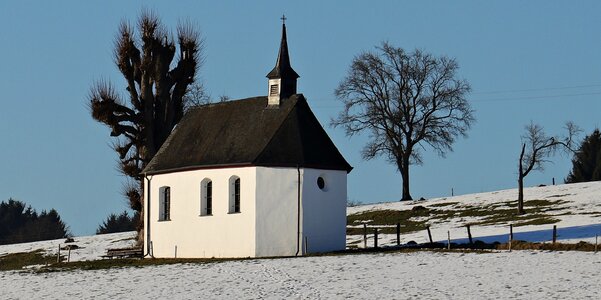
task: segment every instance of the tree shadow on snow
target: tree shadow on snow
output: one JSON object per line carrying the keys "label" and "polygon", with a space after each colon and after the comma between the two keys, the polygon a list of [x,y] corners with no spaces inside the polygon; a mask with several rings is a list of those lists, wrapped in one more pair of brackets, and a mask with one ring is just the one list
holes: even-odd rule
{"label": "tree shadow on snow", "polygon": [[[591,225],[565,227],[557,226],[557,241],[565,240],[584,239],[594,238],[598,234],[601,238],[601,224],[593,224]],[[552,224],[546,229],[523,232],[515,232],[516,228],[514,228],[514,240],[521,240],[531,242],[543,242],[552,241],[553,229]],[[477,228],[472,228],[473,240],[479,240],[488,243],[498,242],[503,243],[507,242],[509,238],[509,226],[507,226],[507,234],[484,236],[477,236]],[[452,239],[452,243],[469,243],[469,238],[461,238],[459,239]]]}

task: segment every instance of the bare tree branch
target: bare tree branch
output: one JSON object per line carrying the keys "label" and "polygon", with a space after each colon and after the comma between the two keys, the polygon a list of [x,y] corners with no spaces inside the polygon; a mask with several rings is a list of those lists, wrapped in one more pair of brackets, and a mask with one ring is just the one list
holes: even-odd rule
{"label": "bare tree branch", "polygon": [[522,137],[522,145],[518,164],[518,213],[522,214],[526,213],[523,207],[523,179],[532,171],[543,171],[545,163],[550,162],[547,158],[551,157],[559,151],[570,153],[574,152],[575,140],[580,132],[580,128],[571,122],[567,122],[565,126],[566,132],[566,136],[548,136],[541,125],[531,123],[525,126],[525,133]]}

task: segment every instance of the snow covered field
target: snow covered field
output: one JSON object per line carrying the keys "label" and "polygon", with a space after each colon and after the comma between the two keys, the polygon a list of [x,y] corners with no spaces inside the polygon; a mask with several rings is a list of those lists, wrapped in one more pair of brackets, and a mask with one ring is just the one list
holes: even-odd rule
{"label": "snow covered field", "polygon": [[[595,235],[601,236],[601,181],[593,182],[540,187],[525,188],[525,201],[536,200],[562,201],[562,203],[552,208],[557,210],[544,212],[545,215],[558,219],[559,222],[552,224],[514,227],[514,239],[535,242],[546,242],[552,240],[552,231],[553,225],[557,225],[558,231],[558,241],[564,243],[576,243],[580,241],[595,242]],[[347,215],[376,210],[409,210],[418,205],[428,208],[432,205],[450,204],[444,207],[440,206],[436,209],[447,210],[460,209],[469,206],[476,207],[493,206],[500,209],[515,208],[515,204],[508,206],[507,202],[517,200],[517,188],[499,191],[440,198],[423,201],[397,202],[364,205],[347,208]],[[439,222],[430,222],[433,237],[435,241],[447,242],[447,231],[450,231],[452,242],[465,243],[467,239],[466,224],[481,221],[483,217],[455,217]],[[485,242],[492,242],[496,241],[504,243],[508,241],[509,227],[508,223],[503,222],[486,226],[472,226],[471,230],[474,240],[481,240]],[[426,231],[421,231],[401,235],[401,243],[412,241],[419,243],[429,242]],[[396,235],[379,235],[379,245],[396,245]],[[347,244],[362,240],[362,236],[347,236]],[[368,247],[374,243],[371,234],[368,240]],[[361,247],[362,243],[356,244]]]}
{"label": "snow covered field", "polygon": [[59,298],[78,299],[156,299],[160,298],[177,299],[422,299],[571,299],[596,298],[601,290],[599,275],[601,268],[601,255],[588,252],[550,252],[514,251],[479,254],[420,252],[289,258],[283,259],[262,259],[201,264],[183,264],[87,271],[71,271],[40,274],[8,272],[0,272],[0,299],[30,298],[35,299],[55,299]]}
{"label": "snow covered field", "polygon": [[[416,252],[367,254],[248,260],[116,268],[103,270],[79,270],[36,274],[28,271],[12,271],[0,272],[0,299],[45,298],[112,299],[116,298],[143,299],[164,297],[179,299],[354,299],[471,299],[510,298],[533,299],[565,298],[572,299],[596,298],[601,291],[601,253],[584,252],[514,251],[497,251],[485,253],[435,252],[421,251]],[[529,188],[525,192],[527,200],[562,200],[559,208],[547,213],[558,220],[559,242],[594,241],[595,235],[601,233],[601,182]],[[450,203],[436,208],[458,209],[467,206],[482,206],[502,203],[515,199],[516,190],[501,191],[421,201],[375,204],[349,208],[348,214],[381,209],[406,210],[416,205],[428,206]],[[107,248],[129,247],[134,244],[134,232],[74,238],[78,248],[71,252],[71,261],[99,259]],[[453,241],[466,241],[465,223],[478,221],[478,217],[453,217],[440,222],[430,223],[435,241],[445,241],[447,229],[451,231]],[[64,239],[58,240],[0,246],[0,255],[42,249],[50,255],[55,255],[59,244],[64,245]],[[515,239],[534,241],[550,241],[552,224],[515,227]],[[507,240],[507,224],[498,224],[471,227],[474,238],[489,242],[497,240],[503,242]],[[425,232],[415,232],[401,235],[402,242],[413,240],[419,243],[428,241]],[[379,244],[393,244],[397,238],[393,235],[382,235]],[[347,241],[355,243],[360,236],[348,236]]]}
{"label": "snow covered field", "polygon": [[[125,232],[123,233],[118,233],[98,235],[78,237],[74,238],[74,242],[69,244],[78,246],[78,248],[71,251],[70,261],[75,261],[96,260],[106,253],[106,248],[120,248],[131,247],[135,245],[135,232]],[[62,247],[66,246],[65,239],[52,240],[8,245],[0,245],[0,257],[9,253],[28,252],[41,249],[48,255],[57,255],[59,245]],[[66,251],[62,251],[61,255],[66,255]]]}

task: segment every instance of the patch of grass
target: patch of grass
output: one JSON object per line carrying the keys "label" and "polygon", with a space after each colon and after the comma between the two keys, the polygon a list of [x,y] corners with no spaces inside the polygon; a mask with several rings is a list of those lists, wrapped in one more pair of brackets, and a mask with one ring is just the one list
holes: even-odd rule
{"label": "patch of grass", "polygon": [[428,207],[435,208],[440,207],[453,206],[451,205],[459,204],[459,202],[449,202],[445,203],[437,203],[426,206]]}
{"label": "patch of grass", "polygon": [[[544,250],[567,251],[595,251],[595,245],[587,242],[582,241],[575,244],[553,243],[537,243],[522,241],[514,240],[512,243],[512,250]],[[508,243],[498,244],[497,249],[502,250],[508,250]]]}
{"label": "patch of grass", "polygon": [[[546,206],[550,208],[553,208],[563,204],[568,203],[568,201],[562,200],[525,200],[524,203],[524,207],[537,207]],[[517,201],[515,201],[515,202],[517,206]]]}
{"label": "patch of grass", "polygon": [[[411,218],[418,217],[426,217],[430,216],[431,210],[427,209],[420,209],[416,210],[387,210],[367,211],[347,216],[347,224],[352,225],[357,225],[366,220],[372,220],[368,225],[391,225],[401,224],[401,233],[406,233],[425,229],[427,225],[427,221],[421,221],[411,220]],[[363,234],[363,228],[347,228],[347,235],[358,235]],[[385,227],[380,230],[381,233],[396,233],[396,228]],[[372,233],[374,229],[368,228],[368,232]]]}
{"label": "patch of grass", "polygon": [[[457,219],[469,218],[476,219],[468,224],[481,226],[512,223],[516,226],[537,225],[552,224],[560,221],[548,212],[557,211],[566,208],[561,206],[569,202],[561,199],[553,200],[545,200],[536,199],[524,201],[525,215],[517,215],[517,200],[485,204],[479,206],[471,205],[463,205],[459,202],[440,203],[429,205],[426,209],[416,210],[388,210],[368,211],[348,216],[347,225],[359,225],[361,221],[374,220],[368,224],[372,226],[401,224],[401,233],[405,233],[423,230],[430,224],[442,223],[452,218]],[[363,228],[348,228],[347,235],[363,235]],[[380,233],[396,233],[396,227],[381,228]],[[369,229],[368,233],[373,233],[373,229]],[[453,207],[450,205],[458,205]]]}
{"label": "patch of grass", "polygon": [[42,268],[37,272],[47,272],[64,271],[77,269],[82,270],[92,270],[116,268],[131,267],[141,267],[145,266],[169,264],[190,263],[204,263],[221,261],[226,259],[158,259],[134,259],[128,258],[126,259],[109,259],[86,261],[69,262],[69,263],[64,262],[53,264]]}
{"label": "patch of grass", "polygon": [[553,224],[559,222],[560,220],[556,218],[545,216],[539,216],[541,217],[536,217],[526,221],[520,222],[514,224],[514,227],[524,226],[531,225],[540,225]]}
{"label": "patch of grass", "polygon": [[557,198],[562,197],[569,196],[572,194],[564,194],[560,195],[554,195],[547,197],[550,198]]}
{"label": "patch of grass", "polygon": [[51,264],[56,262],[56,256],[47,256],[42,249],[29,252],[12,253],[0,257],[0,271],[15,270],[19,270],[27,266],[36,265],[46,265]]}

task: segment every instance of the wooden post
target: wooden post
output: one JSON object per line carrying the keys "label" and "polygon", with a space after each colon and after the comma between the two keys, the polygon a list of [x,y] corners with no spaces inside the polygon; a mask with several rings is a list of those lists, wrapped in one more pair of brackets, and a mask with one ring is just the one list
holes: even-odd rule
{"label": "wooden post", "polygon": [[553,176],[552,181],[552,185],[555,185],[555,179]]}
{"label": "wooden post", "polygon": [[378,249],[378,228],[374,228],[374,248]]}
{"label": "wooden post", "polygon": [[557,233],[557,227],[555,224],[553,227],[553,232],[552,243],[554,244],[556,243]]}
{"label": "wooden post", "polygon": [[510,229],[509,240],[508,247],[510,253],[512,249],[513,233],[513,226],[514,225],[510,224]]}
{"label": "wooden post", "polygon": [[67,262],[70,262],[70,256],[71,248],[69,244],[68,249],[68,253]]}
{"label": "wooden post", "polygon": [[433,241],[431,233],[430,226],[427,226],[427,231],[430,245],[431,243],[432,245]]}
{"label": "wooden post", "polygon": [[308,254],[308,238],[306,235],[304,238],[304,253],[305,255]]}
{"label": "wooden post", "polygon": [[363,224],[363,228],[364,244],[364,248],[367,248],[367,224],[365,223]]}
{"label": "wooden post", "polygon": [[400,223],[397,223],[396,228],[396,240],[397,246],[400,246]]}
{"label": "wooden post", "polygon": [[467,226],[466,224],[468,236],[470,247],[473,243],[472,236],[471,234],[470,225],[468,224]]}
{"label": "wooden post", "polygon": [[174,258],[177,258],[177,245],[175,245],[174,254]]}
{"label": "wooden post", "polygon": [[61,247],[60,249],[60,245],[59,243],[58,248],[57,263],[60,263],[60,253]]}
{"label": "wooden post", "polygon": [[446,232],[448,233],[448,250],[452,249],[451,248],[451,244],[450,231]]}
{"label": "wooden post", "polygon": [[454,196],[454,190],[452,187],[451,192],[451,196]]}

